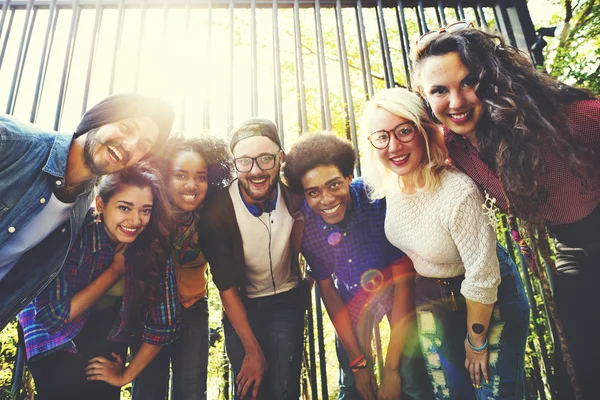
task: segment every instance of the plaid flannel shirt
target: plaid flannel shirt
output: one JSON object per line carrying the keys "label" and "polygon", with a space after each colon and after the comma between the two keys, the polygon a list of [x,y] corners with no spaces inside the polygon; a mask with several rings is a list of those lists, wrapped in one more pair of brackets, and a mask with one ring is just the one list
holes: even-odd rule
{"label": "plaid flannel shirt", "polygon": [[325,280],[333,276],[335,285],[354,323],[358,323],[364,309],[368,308],[378,321],[392,310],[394,290],[391,267],[392,262],[406,256],[403,252],[390,244],[385,235],[384,226],[386,207],[385,199],[370,201],[367,196],[362,179],[358,178],[351,183],[350,190],[352,205],[346,216],[347,224],[344,229],[336,224],[329,225],[304,202],[302,209],[305,221],[301,251],[309,265],[308,273],[316,280]]}
{"label": "plaid flannel shirt", "polygon": [[[68,254],[64,267],[54,281],[19,314],[19,321],[23,328],[28,360],[34,357],[42,357],[54,351],[65,348],[71,352],[77,352],[72,340],[81,331],[92,311],[87,311],[72,321],[67,323],[70,312],[70,302],[73,295],[87,286],[111,265],[114,253],[106,233],[103,222],[94,224],[91,209],[77,240]],[[170,343],[177,337],[180,327],[177,290],[172,260],[170,257],[161,286],[164,296],[160,302],[147,313],[142,327],[141,338],[144,342],[155,345],[164,345]],[[136,324],[129,321],[131,310],[131,298],[133,289],[131,255],[131,247],[125,251],[126,268],[125,279],[125,290],[120,310],[120,320],[112,328],[108,339],[132,343],[136,340],[136,332],[133,328]]]}

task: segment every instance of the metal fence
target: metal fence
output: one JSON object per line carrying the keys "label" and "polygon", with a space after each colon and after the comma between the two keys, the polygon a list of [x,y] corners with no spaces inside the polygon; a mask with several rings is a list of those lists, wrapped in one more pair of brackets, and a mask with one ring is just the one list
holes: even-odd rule
{"label": "metal fence", "polygon": [[[42,126],[66,131],[73,130],[84,111],[97,101],[115,92],[133,91],[161,96],[172,102],[177,110],[175,129],[189,135],[204,131],[223,136],[238,122],[250,116],[265,116],[277,122],[284,146],[303,132],[314,130],[335,130],[346,135],[358,152],[356,116],[365,100],[384,87],[411,86],[410,47],[423,33],[457,20],[472,20],[477,25],[496,30],[526,52],[536,39],[525,1],[518,0],[473,1],[381,0],[279,0],[72,0],[3,1],[0,22],[0,109]],[[543,311],[536,305],[537,283],[522,270],[532,308],[536,339],[530,339],[531,363],[527,397],[545,398],[545,388],[553,382],[545,375],[550,369],[545,321],[539,322]],[[314,294],[315,313],[311,307],[308,319],[307,397],[328,399],[321,302],[317,290]],[[381,342],[377,328],[374,336],[381,364]],[[511,238],[507,235],[506,244],[512,249]],[[20,377],[18,368],[15,375],[17,384]]]}

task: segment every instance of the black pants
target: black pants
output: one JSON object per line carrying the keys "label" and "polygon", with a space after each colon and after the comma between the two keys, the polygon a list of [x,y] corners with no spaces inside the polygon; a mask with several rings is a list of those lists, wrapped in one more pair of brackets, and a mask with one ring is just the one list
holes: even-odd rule
{"label": "black pants", "polygon": [[[551,233],[555,236],[557,273],[554,278],[554,294],[557,311],[561,320],[579,384],[583,391],[585,399],[598,399],[597,379],[597,364],[600,359],[600,321],[598,317],[600,272],[600,207],[587,217],[577,223],[550,228]],[[570,382],[563,362],[561,349],[556,338],[555,359],[556,399],[574,399]]]}
{"label": "black pants", "polygon": [[26,362],[33,377],[37,391],[36,400],[108,400],[120,398],[120,387],[114,387],[103,381],[88,381],[84,371],[90,359],[99,356],[112,360],[111,352],[118,353],[125,361],[127,353],[127,344],[111,341],[107,339],[114,321],[118,317],[119,307],[114,307],[109,309],[93,312],[80,333],[75,337],[74,342],[78,350],[77,354],[71,353],[64,350],[57,351],[39,359]]}

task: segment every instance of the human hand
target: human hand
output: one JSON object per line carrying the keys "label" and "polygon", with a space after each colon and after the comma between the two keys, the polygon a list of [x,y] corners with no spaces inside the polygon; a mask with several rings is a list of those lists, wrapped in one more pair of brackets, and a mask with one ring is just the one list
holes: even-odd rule
{"label": "human hand", "polygon": [[115,250],[112,263],[110,267],[112,269],[119,275],[117,276],[123,276],[125,273],[125,261],[124,252],[127,248],[128,244],[126,243],[120,243],[116,246]]}
{"label": "human hand", "polygon": [[383,374],[383,378],[378,393],[378,400],[395,400],[400,399],[401,393],[401,381],[399,371],[385,368]]}
{"label": "human hand", "polygon": [[356,389],[358,390],[363,400],[377,400],[377,392],[378,390],[376,378],[371,368],[362,368],[354,372],[355,382]]}
{"label": "human hand", "polygon": [[466,354],[465,367],[469,373],[472,383],[475,388],[481,388],[481,374],[483,374],[485,381],[489,383],[488,367],[489,353],[487,348],[481,351],[473,350],[465,338],[464,345]]}
{"label": "human hand", "polygon": [[85,371],[88,380],[101,380],[106,382],[115,387],[120,387],[128,383],[124,378],[125,366],[121,356],[113,352],[112,356],[115,360],[114,362],[102,357],[96,357],[89,360],[88,365],[85,369]]}
{"label": "human hand", "polygon": [[246,353],[239,373],[236,378],[237,393],[240,398],[244,398],[252,386],[252,400],[256,400],[261,382],[267,367],[267,363],[263,353],[259,348],[257,352]]}

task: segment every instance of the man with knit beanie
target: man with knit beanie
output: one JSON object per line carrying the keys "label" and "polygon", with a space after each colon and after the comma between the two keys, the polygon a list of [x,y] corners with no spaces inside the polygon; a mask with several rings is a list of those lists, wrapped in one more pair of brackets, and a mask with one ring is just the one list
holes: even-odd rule
{"label": "man with knit beanie", "polygon": [[98,176],[113,173],[137,163],[148,154],[157,153],[163,146],[170,132],[174,117],[174,107],[160,99],[131,93],[112,95],[101,101],[84,114],[74,133],[66,134],[43,130],[7,115],[0,116],[0,226],[0,330],[59,273],[70,247],[76,237],[94,197],[93,189]]}
{"label": "man with knit beanie", "polygon": [[232,133],[230,144],[238,179],[231,184],[228,190],[220,191],[202,211],[200,234],[204,253],[207,259],[226,314],[223,320],[226,350],[235,376],[237,399],[298,399],[300,392],[300,376],[306,290],[301,276],[298,260],[303,226],[302,215],[299,210],[302,203],[302,196],[291,195],[286,187],[278,180],[283,156],[277,128],[271,121],[261,118],[250,118]]}

